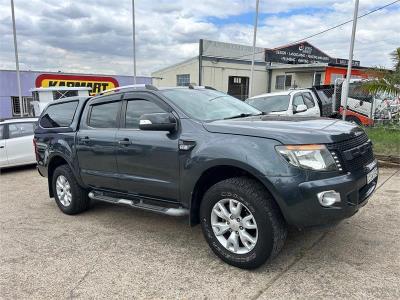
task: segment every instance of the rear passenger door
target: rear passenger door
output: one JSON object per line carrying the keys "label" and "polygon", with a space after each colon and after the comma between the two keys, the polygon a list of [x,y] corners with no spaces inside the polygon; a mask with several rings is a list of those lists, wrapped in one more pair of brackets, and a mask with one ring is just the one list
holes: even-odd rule
{"label": "rear passenger door", "polygon": [[111,190],[118,190],[119,186],[116,159],[116,142],[115,138],[119,122],[121,106],[121,94],[117,94],[99,98],[95,98],[88,103],[83,113],[81,123],[80,130],[78,131],[76,140],[77,154],[81,177],[85,184],[95,188]]}
{"label": "rear passenger door", "polygon": [[165,131],[143,131],[139,129],[139,119],[142,114],[168,112],[172,111],[164,102],[157,97],[148,93],[140,92],[127,93],[124,97],[125,99],[123,106],[122,121],[121,127],[118,131],[117,136],[117,156],[118,170],[120,174],[120,187],[123,192],[134,194],[146,195],[163,200],[177,201],[178,196],[179,172],[178,149],[178,132],[172,133]]}

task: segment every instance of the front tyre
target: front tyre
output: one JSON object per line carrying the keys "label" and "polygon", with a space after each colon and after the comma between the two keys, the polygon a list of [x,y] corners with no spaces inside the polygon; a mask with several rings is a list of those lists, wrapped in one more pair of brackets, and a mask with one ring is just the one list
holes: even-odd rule
{"label": "front tyre", "polygon": [[62,212],[69,215],[77,214],[84,211],[88,208],[90,203],[90,199],[88,198],[87,191],[80,186],[77,182],[73,173],[68,165],[61,165],[55,169],[52,179],[52,186],[56,203]]}
{"label": "front tyre", "polygon": [[283,246],[287,234],[286,225],[276,204],[266,189],[258,181],[245,177],[237,177],[221,181],[210,188],[204,195],[200,209],[201,224],[204,236],[214,253],[227,263],[240,268],[249,269],[257,268],[270,258],[276,256]]}

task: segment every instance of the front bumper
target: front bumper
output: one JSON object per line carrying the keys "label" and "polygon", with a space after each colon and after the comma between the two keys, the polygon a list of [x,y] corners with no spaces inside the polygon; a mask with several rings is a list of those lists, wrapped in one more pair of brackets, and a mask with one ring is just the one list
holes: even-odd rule
{"label": "front bumper", "polygon": [[[299,227],[303,227],[323,225],[327,225],[352,216],[362,207],[366,204],[376,188],[378,176],[367,185],[367,174],[377,166],[376,160],[371,163],[360,170],[338,176],[322,179],[309,181],[305,181],[300,177],[290,182],[287,186],[281,184],[277,190],[279,202],[283,214],[287,222],[292,225]],[[321,206],[318,200],[317,194],[329,190],[333,190],[341,194],[341,202],[337,203],[330,207],[325,207]]]}

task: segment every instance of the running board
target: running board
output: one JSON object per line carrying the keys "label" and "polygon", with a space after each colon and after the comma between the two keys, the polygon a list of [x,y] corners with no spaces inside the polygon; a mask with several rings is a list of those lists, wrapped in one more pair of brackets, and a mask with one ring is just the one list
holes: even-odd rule
{"label": "running board", "polygon": [[110,203],[130,206],[131,207],[140,209],[157,213],[159,213],[175,217],[185,216],[189,214],[189,210],[182,207],[176,208],[170,208],[164,207],[143,203],[143,200],[136,202],[132,200],[120,198],[116,198],[99,194],[95,192],[89,192],[88,196],[91,199]]}

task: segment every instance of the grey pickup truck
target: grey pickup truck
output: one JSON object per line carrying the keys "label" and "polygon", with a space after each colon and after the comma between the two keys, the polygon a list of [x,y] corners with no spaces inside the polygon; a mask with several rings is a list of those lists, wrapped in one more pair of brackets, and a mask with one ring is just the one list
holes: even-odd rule
{"label": "grey pickup truck", "polygon": [[303,227],[331,224],[351,216],[367,203],[377,184],[378,171],[370,140],[361,128],[353,124],[334,119],[268,116],[243,102],[226,94],[207,87],[190,86],[159,89],[150,85],[120,87],[89,98],[73,97],[51,103],[43,112],[35,131],[34,142],[39,174],[48,178],[49,195],[54,198],[61,211],[67,214],[77,214],[89,208],[92,202],[103,201],[177,217],[186,216],[191,226],[200,223],[206,240],[216,255],[229,264],[242,268],[256,268],[277,254],[284,245],[288,226]]}

